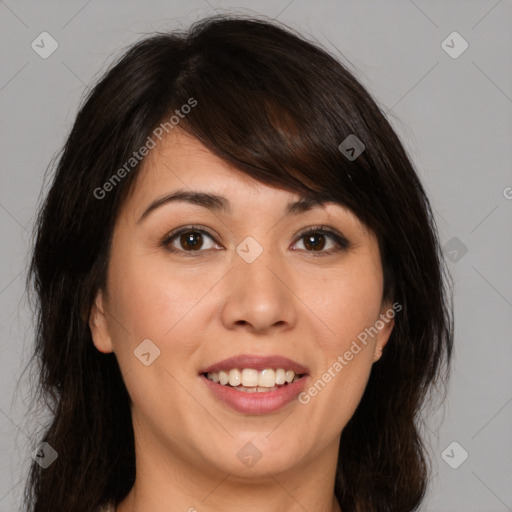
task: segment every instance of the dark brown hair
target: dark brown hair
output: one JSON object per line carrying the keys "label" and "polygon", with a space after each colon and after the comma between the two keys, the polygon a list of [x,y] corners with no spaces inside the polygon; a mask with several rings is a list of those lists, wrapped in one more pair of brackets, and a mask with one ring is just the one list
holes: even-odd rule
{"label": "dark brown hair", "polygon": [[[117,214],[141,165],[134,165],[105,193],[96,192],[146,143],[156,127],[193,98],[197,103],[179,122],[179,127],[194,136],[215,154],[261,182],[315,199],[336,201],[352,210],[378,237],[384,274],[384,299],[398,302],[403,306],[381,360],[373,366],[367,388],[356,411],[341,435],[335,491],[343,512],[403,512],[415,510],[424,497],[429,473],[428,456],[418,428],[419,414],[435,384],[448,376],[453,340],[451,297],[432,212],[423,188],[401,143],[374,100],[344,65],[315,44],[272,21],[218,15],[196,23],[187,31],[154,34],[133,45],[105,74],[85,99],[58,161],[52,184],[37,218],[34,250],[27,285],[36,290],[38,309],[34,360],[38,362],[39,375],[37,401],[50,407],[53,418],[38,442],[48,442],[59,454],[57,461],[45,470],[33,462],[25,493],[27,509],[34,512],[90,512],[104,502],[123,500],[135,481],[135,457],[130,401],[114,354],[102,354],[94,347],[87,320],[96,292],[105,285],[111,238]],[[351,134],[365,145],[363,153],[352,161],[338,147]]]}

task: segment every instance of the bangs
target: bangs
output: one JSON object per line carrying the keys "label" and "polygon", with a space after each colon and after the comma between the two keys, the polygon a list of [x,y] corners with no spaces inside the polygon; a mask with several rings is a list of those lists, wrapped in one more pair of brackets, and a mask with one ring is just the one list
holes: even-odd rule
{"label": "bangs", "polygon": [[[254,45],[248,48],[247,34],[242,44],[230,34],[224,34],[206,49],[201,47],[201,33],[189,49],[189,57],[182,62],[180,72],[171,86],[175,93],[174,105],[184,103],[191,97],[197,100],[197,107],[180,122],[180,128],[196,138],[214,154],[265,184],[298,193],[302,196],[322,201],[330,200],[349,208],[366,224],[376,228],[364,209],[365,200],[372,200],[367,191],[375,186],[375,179],[370,179],[364,153],[354,161],[348,160],[338,149],[339,144],[348,136],[356,132],[360,138],[361,134],[351,122],[354,113],[345,109],[342,97],[331,94],[336,75],[345,80],[341,66],[312,47],[310,56],[305,55],[303,46],[295,62],[288,53],[287,59],[280,58],[278,48],[264,48],[268,42],[248,38]],[[304,58],[328,60],[334,76],[326,76],[324,63],[323,75],[315,73],[315,66],[307,67],[303,62]],[[338,82],[337,89],[342,90]]]}

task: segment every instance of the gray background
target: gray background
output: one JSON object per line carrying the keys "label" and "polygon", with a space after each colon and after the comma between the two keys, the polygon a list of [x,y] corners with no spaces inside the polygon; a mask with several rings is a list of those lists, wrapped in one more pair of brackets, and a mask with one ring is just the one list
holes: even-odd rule
{"label": "gray background", "polygon": [[[79,101],[89,85],[124,47],[151,31],[184,27],[215,10],[259,14],[278,19],[324,45],[350,68],[378,101],[400,135],[430,195],[438,221],[443,245],[448,243],[449,264],[456,281],[456,349],[453,375],[445,408],[428,417],[435,476],[422,511],[497,512],[512,510],[512,345],[509,340],[512,326],[511,217],[512,203],[512,98],[511,39],[512,2],[504,0],[458,1],[323,1],[289,0],[232,3],[218,0],[121,2],[117,1],[24,1],[0,0],[0,97],[2,169],[0,195],[1,262],[0,269],[1,360],[0,393],[0,512],[19,510],[24,478],[35,445],[30,435],[34,428],[44,425],[45,417],[26,419],[26,404],[32,389],[27,375],[16,385],[32,348],[33,324],[23,287],[36,205],[43,186],[45,169],[64,141],[74,119]],[[42,59],[30,46],[42,31],[48,31],[60,46],[48,59]],[[470,44],[458,58],[451,58],[440,44],[455,30]],[[445,457],[454,466],[462,460],[463,448],[470,456],[455,470],[440,455],[454,441],[459,444],[446,450]],[[460,42],[448,43],[458,50]]]}

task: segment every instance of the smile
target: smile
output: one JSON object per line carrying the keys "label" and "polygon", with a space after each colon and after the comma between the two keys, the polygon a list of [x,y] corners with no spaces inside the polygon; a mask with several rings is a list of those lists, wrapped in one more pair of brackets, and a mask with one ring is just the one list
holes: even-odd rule
{"label": "smile", "polygon": [[248,393],[261,392],[270,392],[278,389],[283,386],[294,382],[303,375],[296,375],[294,371],[281,368],[275,370],[270,368],[259,371],[255,369],[244,369],[240,370],[235,368],[227,371],[213,372],[207,372],[206,377],[210,380],[225,386],[229,386],[239,391]]}
{"label": "smile", "polygon": [[[239,413],[258,415],[269,414],[278,411],[295,400],[304,389],[308,375],[294,375],[290,382],[286,381],[286,370],[285,374],[285,382],[281,384],[270,384],[283,377],[281,371],[276,377],[265,373],[263,382],[267,386],[245,386],[241,383],[233,387],[228,381],[223,385],[220,381],[221,375],[224,381],[231,376],[232,369],[228,373],[224,372],[201,374],[200,377],[215,400],[219,403]],[[244,370],[233,369],[242,374]],[[258,372],[258,382],[262,372]],[[218,378],[218,382],[214,381]]]}
{"label": "smile", "polygon": [[238,412],[248,414],[268,414],[279,410],[292,402],[304,389],[309,373],[308,368],[286,357],[278,355],[266,355],[244,354],[225,359],[200,370],[199,376],[217,402]]}

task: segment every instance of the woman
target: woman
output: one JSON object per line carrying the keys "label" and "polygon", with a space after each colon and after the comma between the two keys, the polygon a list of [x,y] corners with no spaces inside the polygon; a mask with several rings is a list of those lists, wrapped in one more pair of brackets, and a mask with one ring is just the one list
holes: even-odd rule
{"label": "woman", "polygon": [[43,460],[51,451],[55,459],[48,467],[35,459],[26,491],[27,508],[36,512],[115,510],[120,512],[264,510],[370,512],[415,510],[423,499],[429,476],[425,447],[418,431],[420,409],[439,378],[447,376],[452,348],[451,309],[435,225],[427,197],[400,141],[369,94],[339,62],[316,46],[277,24],[254,19],[216,17],[203,20],[186,32],[154,35],[134,45],[93,88],[79,113],[59,161],[53,182],[39,216],[29,284],[34,285],[40,305],[35,356],[41,365],[40,392],[55,413],[40,448]]}

